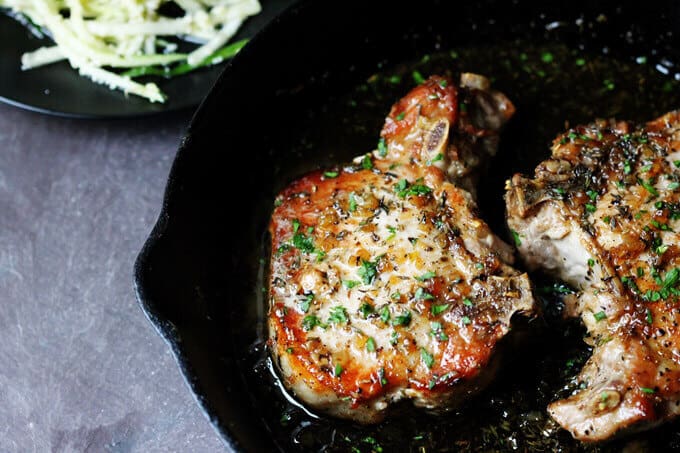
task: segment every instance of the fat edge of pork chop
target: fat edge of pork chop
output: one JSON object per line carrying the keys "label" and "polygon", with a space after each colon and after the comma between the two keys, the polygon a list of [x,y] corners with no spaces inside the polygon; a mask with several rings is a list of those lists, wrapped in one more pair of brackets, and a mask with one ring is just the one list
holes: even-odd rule
{"label": "fat edge of pork chop", "polygon": [[586,341],[594,347],[593,353],[578,377],[584,386],[568,398],[554,402],[548,408],[552,417],[576,438],[585,441],[601,441],[626,432],[648,429],[680,413],[680,271],[680,223],[680,170],[680,118],[678,112],[672,112],[637,129],[628,122],[600,121],[565,132],[553,142],[552,157],[537,166],[534,180],[515,175],[508,183],[506,197],[509,227],[520,237],[519,254],[530,268],[543,270],[565,281],[579,291],[566,299],[567,316],[580,317],[588,330]]}
{"label": "fat edge of pork chop", "polygon": [[[449,79],[433,76],[394,105],[385,123],[377,151],[358,158],[353,165],[330,172],[313,172],[294,182],[278,196],[270,227],[272,250],[270,277],[269,345],[284,385],[309,407],[328,414],[365,423],[379,422],[394,402],[411,399],[416,406],[444,411],[482,388],[493,375],[495,345],[510,329],[510,317],[517,312],[531,313],[535,306],[528,277],[510,267],[514,252],[477,217],[472,195],[449,181],[470,187],[485,158],[495,152],[499,127],[512,115],[513,105],[501,94],[490,90],[485,78],[469,74],[462,76],[462,87],[454,87]],[[459,102],[467,106],[465,113],[458,110]]]}

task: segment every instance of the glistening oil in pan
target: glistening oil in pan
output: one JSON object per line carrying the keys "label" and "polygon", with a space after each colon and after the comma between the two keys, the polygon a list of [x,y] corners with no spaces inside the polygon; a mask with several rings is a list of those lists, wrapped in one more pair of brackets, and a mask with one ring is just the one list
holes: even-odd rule
{"label": "glistening oil in pan", "polygon": [[[530,42],[515,41],[487,47],[454,49],[424,56],[418,61],[387,67],[342,97],[329,100],[309,117],[291,145],[300,149],[337,150],[326,164],[341,163],[372,149],[354,148],[350,144],[377,142],[380,129],[392,103],[404,95],[415,85],[432,74],[445,74],[455,78],[462,72],[475,72],[490,77],[493,87],[505,93],[517,106],[517,114],[502,135],[501,146],[481,184],[479,205],[483,216],[498,233],[510,241],[503,219],[504,207],[502,200],[504,181],[516,172],[532,173],[535,165],[550,155],[551,140],[567,126],[612,117],[643,122],[680,107],[680,84],[671,76],[660,71],[648,56],[642,55],[619,58],[605,54],[589,54],[557,44],[538,47]],[[584,330],[577,321],[566,321],[562,318],[560,296],[567,288],[534,275],[538,295],[544,305],[544,316],[518,328],[522,333],[503,352],[503,363],[493,384],[484,392],[458,409],[447,414],[433,415],[410,409],[375,426],[363,426],[310,414],[292,402],[284,393],[272,372],[273,368],[266,352],[266,294],[250,319],[257,324],[258,338],[242,359],[242,367],[252,398],[277,444],[285,451],[369,452],[392,451],[434,452],[439,451],[622,451],[680,451],[680,424],[676,423],[604,444],[588,445],[576,441],[552,421],[546,412],[547,403],[567,395],[581,383],[577,381],[578,372],[589,356],[589,349],[583,341]],[[260,285],[266,289],[266,273],[262,271]],[[263,244],[263,270],[266,266],[266,244]],[[339,151],[338,142],[346,145]]]}

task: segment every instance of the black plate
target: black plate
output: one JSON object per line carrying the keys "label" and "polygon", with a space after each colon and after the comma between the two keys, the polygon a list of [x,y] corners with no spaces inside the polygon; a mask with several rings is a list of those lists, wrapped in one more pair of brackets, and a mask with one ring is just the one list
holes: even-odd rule
{"label": "black plate", "polygon": [[[254,358],[261,357],[266,302],[262,295],[267,222],[276,192],[302,172],[341,161],[373,147],[390,100],[377,109],[382,112],[359,134],[345,132],[345,126],[324,118],[328,103],[366,81],[368,76],[394,64],[418,58],[430,52],[453,47],[494,45],[520,37],[535,42],[567,42],[570,48],[619,55],[630,60],[639,55],[648,55],[651,68],[662,59],[670,69],[680,47],[673,31],[680,29],[680,8],[674,1],[656,2],[654,8],[641,8],[637,2],[574,0],[563,9],[558,2],[506,1],[452,2],[448,0],[426,0],[402,8],[392,1],[349,0],[341,2],[304,2],[290,9],[255,38],[224,72],[196,114],[179,150],[168,181],[162,212],[135,265],[135,283],[141,307],[175,353],[179,365],[202,408],[229,447],[239,451],[266,451],[303,446],[286,440],[277,418],[273,423],[270,414],[283,403],[277,389],[266,390],[266,371]],[[508,144],[500,151],[494,175],[482,190],[483,209],[495,219],[496,228],[502,221],[502,175],[531,167],[549,153],[548,142],[563,126],[563,121],[536,137],[536,125],[544,119],[533,105],[521,105]],[[300,133],[322,123],[321,142],[300,142]],[[541,144],[536,154],[521,153],[526,137]],[[565,432],[556,442],[566,441],[565,451],[576,448]],[[608,105],[599,105],[593,111],[610,112]]]}
{"label": "black plate", "polygon": [[[139,97],[112,90],[83,78],[66,61],[22,72],[20,60],[23,53],[52,43],[47,39],[38,39],[25,27],[10,17],[0,13],[0,101],[37,112],[80,118],[118,118],[144,116],[196,107],[208,92],[224,67],[224,63],[169,80],[161,80],[157,83],[168,98],[165,103],[151,103]],[[252,36],[286,7],[292,4],[294,0],[261,0],[262,12],[246,21],[232,41]]]}

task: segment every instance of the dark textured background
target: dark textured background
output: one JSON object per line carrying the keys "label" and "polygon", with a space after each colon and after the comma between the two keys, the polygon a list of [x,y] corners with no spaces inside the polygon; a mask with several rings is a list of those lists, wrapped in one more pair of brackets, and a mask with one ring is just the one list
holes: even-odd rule
{"label": "dark textured background", "polygon": [[0,104],[0,452],[92,451],[125,452],[171,451],[222,451],[224,446],[200,410],[182,378],[171,352],[144,316],[135,299],[132,276],[132,265],[160,210],[164,186],[178,143],[190,118],[190,112],[139,120],[103,122],[69,120],[39,115]]}

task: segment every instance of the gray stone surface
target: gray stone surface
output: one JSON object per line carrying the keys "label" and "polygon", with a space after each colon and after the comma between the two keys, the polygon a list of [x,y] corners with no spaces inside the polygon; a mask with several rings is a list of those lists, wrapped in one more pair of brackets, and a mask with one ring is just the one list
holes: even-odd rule
{"label": "gray stone surface", "polygon": [[53,118],[0,105],[0,452],[87,452],[224,451],[224,446],[193,399],[168,348],[143,315],[134,297],[132,274],[133,263],[160,210],[163,189],[180,137],[191,116],[188,112],[150,119],[112,122],[98,122]]}

